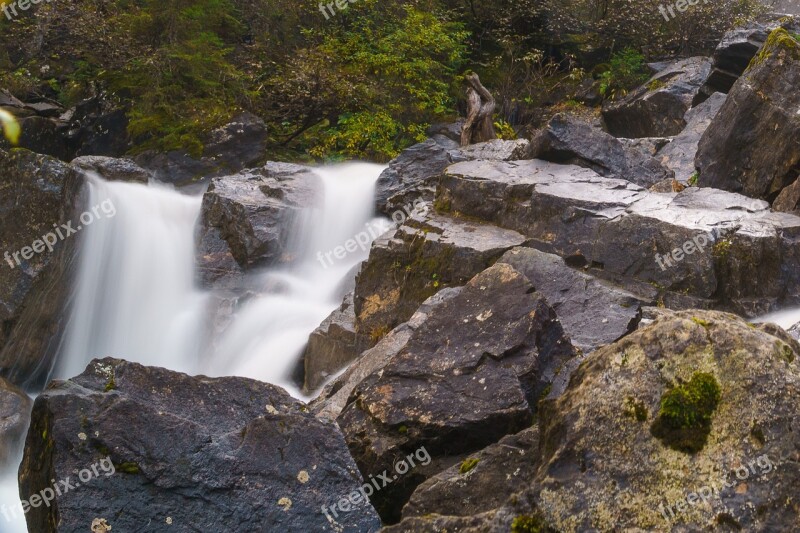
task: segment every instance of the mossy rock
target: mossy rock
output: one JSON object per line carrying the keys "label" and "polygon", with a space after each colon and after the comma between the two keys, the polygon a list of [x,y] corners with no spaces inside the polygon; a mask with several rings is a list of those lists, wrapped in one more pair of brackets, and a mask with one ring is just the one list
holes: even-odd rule
{"label": "mossy rock", "polygon": [[693,375],[689,382],[669,390],[662,396],[658,416],[650,431],[666,445],[676,450],[694,454],[704,447],[711,429],[711,420],[721,398],[720,384],[711,373],[698,372]]}

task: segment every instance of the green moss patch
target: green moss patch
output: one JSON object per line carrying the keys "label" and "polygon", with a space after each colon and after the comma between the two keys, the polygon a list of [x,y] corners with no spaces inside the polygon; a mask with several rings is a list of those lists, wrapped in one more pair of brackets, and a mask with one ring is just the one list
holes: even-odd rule
{"label": "green moss patch", "polygon": [[624,411],[627,416],[636,420],[637,421],[642,422],[647,420],[649,412],[644,403],[635,399],[635,398],[629,396],[625,399],[624,406]]}
{"label": "green moss patch", "polygon": [[666,392],[661,399],[659,413],[651,428],[651,434],[667,446],[673,449],[687,453],[695,453],[704,447],[711,429],[712,418],[721,398],[721,389],[715,377],[711,373],[696,372],[689,381]]}
{"label": "green moss patch", "polygon": [[140,469],[138,464],[134,462],[122,462],[124,463],[115,464],[115,471],[116,471],[128,474],[140,474]]}
{"label": "green moss patch", "polygon": [[480,460],[476,458],[468,458],[463,461],[460,466],[459,471],[461,474],[465,474],[472,470],[476,467]]}
{"label": "green moss patch", "polygon": [[748,67],[749,70],[757,66],[777,52],[781,50],[785,50],[793,60],[800,60],[800,45],[796,37],[788,32],[783,28],[779,27],[770,34],[763,47],[751,61]]}
{"label": "green moss patch", "polygon": [[514,518],[511,527],[511,533],[548,533],[555,531],[547,525],[542,517],[538,514],[534,515],[521,515]]}

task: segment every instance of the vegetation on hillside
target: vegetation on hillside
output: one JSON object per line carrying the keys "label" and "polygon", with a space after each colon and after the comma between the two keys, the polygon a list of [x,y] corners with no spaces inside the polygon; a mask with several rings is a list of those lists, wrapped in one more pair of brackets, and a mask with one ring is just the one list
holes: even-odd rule
{"label": "vegetation on hillside", "polygon": [[659,12],[660,0],[486,0],[404,0],[397,2],[358,0],[326,19],[316,1],[280,2],[276,0],[78,0],[74,3],[43,3],[12,22],[0,22],[0,85],[23,99],[50,98],[68,106],[98,94],[113,94],[127,110],[134,151],[181,149],[196,155],[202,152],[204,133],[246,109],[267,121],[273,149],[297,157],[332,159],[357,157],[385,161],[423,136],[428,123],[455,118],[463,91],[461,75],[469,69],[476,71],[498,99],[497,121],[509,132],[537,125],[547,118],[546,107],[567,105],[580,89],[592,84],[607,98],[619,97],[645,78],[644,60],[708,52],[724,30],[755,15],[758,0],[724,0],[707,5],[701,3],[667,22]]}

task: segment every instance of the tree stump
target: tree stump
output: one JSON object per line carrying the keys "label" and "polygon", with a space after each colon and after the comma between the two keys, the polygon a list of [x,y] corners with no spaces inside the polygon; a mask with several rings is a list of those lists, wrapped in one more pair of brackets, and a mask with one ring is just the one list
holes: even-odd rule
{"label": "tree stump", "polygon": [[491,94],[481,83],[477,74],[471,73],[465,76],[467,87],[466,93],[467,99],[467,116],[461,132],[461,146],[482,142],[497,138],[493,123],[493,115],[496,105],[494,98]]}

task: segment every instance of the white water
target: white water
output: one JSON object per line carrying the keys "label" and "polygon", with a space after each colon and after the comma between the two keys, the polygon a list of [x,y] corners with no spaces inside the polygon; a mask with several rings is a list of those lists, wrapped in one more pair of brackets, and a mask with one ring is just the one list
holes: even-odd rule
{"label": "white water", "polygon": [[[91,359],[110,356],[196,375],[249,377],[279,385],[298,398],[303,395],[290,377],[310,334],[342,301],[342,288],[354,274],[354,267],[368,257],[368,250],[357,249],[327,268],[318,260],[318,252],[329,252],[377,223],[373,215],[375,183],[384,167],[361,162],[318,169],[324,201],[321,206],[307,208],[293,229],[292,242],[298,254],[292,265],[251,275],[248,286],[271,287],[238,310],[213,351],[207,354],[208,317],[215,298],[195,286],[194,250],[195,226],[200,213],[201,196],[187,196],[163,186],[105,182],[95,178],[89,180],[89,208],[111,201],[113,216],[102,211],[95,221],[80,232],[79,267],[64,346],[53,376],[62,379],[81,374]],[[12,502],[17,495],[15,472],[0,473],[0,503]],[[0,532],[26,532],[24,520],[9,523],[0,515]]]}

